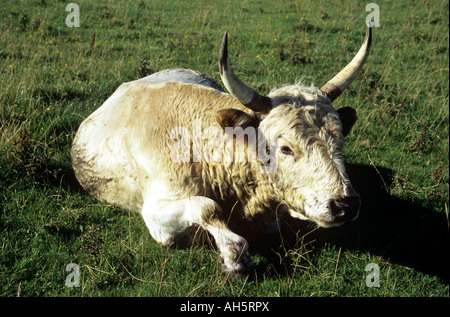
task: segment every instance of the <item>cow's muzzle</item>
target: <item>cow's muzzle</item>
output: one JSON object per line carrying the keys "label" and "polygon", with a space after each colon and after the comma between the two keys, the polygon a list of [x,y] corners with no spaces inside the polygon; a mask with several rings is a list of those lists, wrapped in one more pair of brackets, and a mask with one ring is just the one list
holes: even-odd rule
{"label": "cow's muzzle", "polygon": [[358,217],[360,206],[360,195],[353,195],[351,196],[347,196],[342,198],[334,199],[330,200],[330,209],[334,224],[335,223],[342,223],[354,220]]}

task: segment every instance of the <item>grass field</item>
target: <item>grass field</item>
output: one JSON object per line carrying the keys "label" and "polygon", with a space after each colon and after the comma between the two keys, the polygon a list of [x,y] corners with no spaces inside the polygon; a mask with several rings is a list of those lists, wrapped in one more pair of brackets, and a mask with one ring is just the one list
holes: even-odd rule
{"label": "grass field", "polygon": [[[373,44],[370,56],[360,76],[335,103],[335,107],[352,106],[358,111],[359,120],[348,137],[344,155],[354,187],[362,196],[361,214],[357,221],[339,228],[315,230],[302,238],[307,231],[302,230],[296,247],[272,240],[254,252],[255,272],[241,278],[229,278],[221,273],[217,252],[205,246],[185,249],[161,247],[152,240],[140,216],[100,203],[81,190],[74,180],[70,159],[71,142],[81,121],[102,104],[120,84],[166,68],[185,67],[208,73],[220,83],[217,64],[220,42],[225,29],[229,32],[231,60],[240,78],[265,95],[273,87],[300,81],[320,87],[351,59],[363,40],[367,14],[364,1],[192,1],[188,0],[160,1],[75,1],[80,7],[80,27],[68,28],[65,23],[67,1],[4,0],[0,11],[0,296],[370,296],[449,296],[449,224],[448,217],[449,179],[449,1],[376,1],[380,9],[380,27],[373,29]],[[80,269],[80,287],[65,286],[68,263],[76,263]],[[365,266],[376,263],[379,269],[379,287],[367,287]]]}

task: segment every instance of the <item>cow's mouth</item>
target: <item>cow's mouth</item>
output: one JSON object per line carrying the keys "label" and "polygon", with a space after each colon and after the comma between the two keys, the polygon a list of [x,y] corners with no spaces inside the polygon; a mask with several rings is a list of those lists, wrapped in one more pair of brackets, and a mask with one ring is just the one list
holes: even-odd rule
{"label": "cow's mouth", "polygon": [[331,199],[328,205],[327,211],[323,213],[318,217],[311,212],[307,214],[304,212],[292,209],[289,209],[289,213],[292,217],[297,218],[303,220],[311,221],[315,223],[320,227],[325,228],[337,227],[349,222],[356,220],[359,214],[360,204],[360,198],[358,194],[351,196],[349,196],[337,199]]}
{"label": "cow's mouth", "polygon": [[314,220],[314,221],[319,227],[324,228],[328,228],[337,227],[341,226],[347,222],[343,221],[320,221]]}
{"label": "cow's mouth", "polygon": [[356,220],[359,214],[360,206],[360,199],[359,195],[355,195],[338,199],[334,199],[330,201],[329,206],[329,214],[328,212],[329,219],[323,220],[314,220],[320,227],[327,228],[340,226],[348,222]]}
{"label": "cow's mouth", "polygon": [[294,218],[315,223],[318,227],[325,228],[337,227],[342,225],[346,222],[342,221],[337,221],[331,219],[331,218],[324,220],[326,219],[319,219],[315,217],[307,216],[297,211],[290,209],[289,214]]}
{"label": "cow's mouth", "polygon": [[354,220],[358,217],[360,208],[360,196],[357,194],[337,199],[332,199],[329,204],[330,214],[332,218],[332,223],[336,223],[337,225],[345,223]]}

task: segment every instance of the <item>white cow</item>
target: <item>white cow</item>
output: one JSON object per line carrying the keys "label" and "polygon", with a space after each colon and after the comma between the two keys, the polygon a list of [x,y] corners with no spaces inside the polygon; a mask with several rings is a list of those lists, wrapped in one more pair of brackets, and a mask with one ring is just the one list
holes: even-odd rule
{"label": "white cow", "polygon": [[330,103],[351,83],[361,69],[368,55],[371,41],[371,31],[369,27],[363,45],[350,63],[321,89],[296,85],[287,86],[271,91],[267,97],[263,97],[240,81],[231,69],[227,53],[227,33],[223,40],[219,62],[222,81],[230,94],[224,92],[212,79],[195,71],[184,69],[166,70],[135,81],[122,84],[104,104],[82,122],[73,143],[72,156],[73,167],[77,178],[86,191],[100,200],[130,210],[140,212],[153,238],[164,246],[199,229],[205,230],[212,235],[220,253],[224,271],[232,274],[244,272],[253,264],[248,253],[248,240],[263,232],[284,211],[294,217],[315,222],[318,226],[327,227],[340,225],[357,217],[360,205],[360,197],[353,189],[345,170],[342,154],[344,135],[348,133],[356,120],[356,111],[347,107],[335,110]]}

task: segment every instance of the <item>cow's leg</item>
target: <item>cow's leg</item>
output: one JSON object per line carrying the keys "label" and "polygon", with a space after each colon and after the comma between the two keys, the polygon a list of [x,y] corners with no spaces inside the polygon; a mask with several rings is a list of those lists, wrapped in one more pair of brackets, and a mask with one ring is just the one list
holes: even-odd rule
{"label": "cow's leg", "polygon": [[160,243],[164,245],[168,245],[173,242],[176,237],[192,226],[199,226],[208,231],[214,238],[222,258],[223,269],[226,273],[237,274],[247,271],[252,266],[252,261],[248,253],[248,243],[244,238],[232,232],[228,227],[224,221],[220,219],[221,208],[215,201],[203,196],[196,196],[185,199],[171,200],[162,198],[150,197],[144,201],[142,213],[145,222],[153,238]]}

